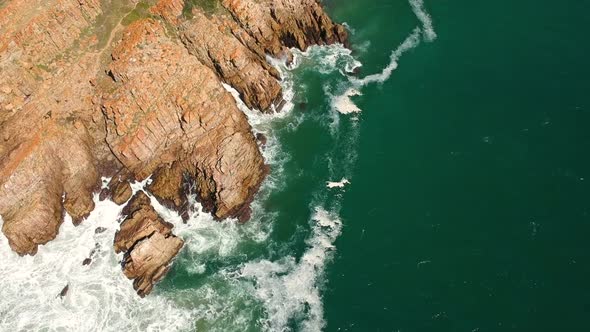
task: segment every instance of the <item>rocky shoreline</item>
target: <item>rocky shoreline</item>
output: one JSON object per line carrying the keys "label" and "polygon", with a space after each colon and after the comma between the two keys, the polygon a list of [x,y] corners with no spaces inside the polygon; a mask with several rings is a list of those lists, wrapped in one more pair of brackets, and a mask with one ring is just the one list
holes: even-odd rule
{"label": "rocky shoreline", "polygon": [[157,1],[61,0],[42,1],[8,0],[0,6],[0,193],[0,214],[4,221],[2,230],[13,250],[21,255],[35,255],[39,246],[55,238],[67,212],[77,225],[94,210],[93,195],[100,191],[102,177],[111,177],[110,183],[99,195],[125,205],[121,227],[114,240],[114,250],[124,253],[123,270],[141,296],[148,294],[155,283],[167,272],[170,263],[182,247],[183,241],[172,234],[172,226],[159,218],[144,192],[133,194],[129,183],[151,177],[152,181],[145,189],[161,203],[187,217],[187,193],[195,194],[206,210],[218,219],[235,218],[245,222],[250,216],[249,205],[268,171],[248,121],[222,83],[233,86],[248,107],[264,112],[279,112],[283,102],[279,73],[265,60],[267,55],[289,59],[292,47],[304,49],[313,44],[346,43],[347,34],[343,26],[333,23],[316,0],[161,0]]}

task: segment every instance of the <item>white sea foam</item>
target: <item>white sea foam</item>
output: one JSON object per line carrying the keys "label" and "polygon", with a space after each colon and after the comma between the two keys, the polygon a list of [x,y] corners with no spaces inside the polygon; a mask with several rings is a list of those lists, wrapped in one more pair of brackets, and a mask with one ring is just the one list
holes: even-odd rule
{"label": "white sea foam", "polygon": [[[354,87],[348,89],[343,93],[337,96],[332,96],[332,106],[342,114],[359,113],[361,111],[349,97],[361,94],[360,89],[364,86],[374,83],[383,83],[389,79],[393,72],[398,66],[398,61],[404,53],[418,46],[421,40],[421,35],[428,42],[432,42],[438,37],[434,30],[431,17],[424,8],[424,4],[423,0],[409,0],[410,5],[415,15],[421,23],[422,27],[416,27],[412,32],[390,55],[390,61],[388,65],[384,67],[380,73],[372,74],[360,79],[352,77],[350,80]],[[346,71],[352,72],[355,67],[349,67]]]}
{"label": "white sea foam", "polygon": [[185,248],[193,258],[192,262],[197,265],[206,265],[209,258],[223,258],[235,254],[238,247],[242,242],[247,241],[262,242],[266,240],[270,232],[269,225],[261,224],[259,220],[254,220],[242,225],[233,219],[226,220],[222,222],[215,220],[211,214],[204,212],[201,204],[197,202],[194,195],[188,196],[189,204],[192,208],[187,222],[184,222],[177,212],[169,209],[158,202],[152,195],[148,193],[151,199],[151,204],[158,213],[163,218],[174,225],[174,233],[179,236],[185,239]]}
{"label": "white sea foam", "polygon": [[433,41],[437,38],[437,34],[434,30],[432,21],[431,17],[424,8],[424,4],[423,0],[410,0],[409,2],[414,13],[420,22],[421,22],[425,40],[429,42]]}
{"label": "white sea foam", "polygon": [[335,249],[334,242],[341,233],[342,226],[341,222],[337,217],[320,207],[316,207],[312,222],[312,235],[307,239],[308,248],[298,261],[292,255],[276,261],[262,260],[246,263],[238,273],[238,277],[254,282],[251,286],[251,290],[264,305],[268,317],[263,321],[263,325],[267,331],[284,331],[289,330],[288,326],[291,319],[301,320],[300,331],[321,331],[325,324],[323,316],[323,304],[320,291],[323,281],[324,267],[331,257],[331,253]]}
{"label": "white sea foam", "polygon": [[344,178],[340,181],[336,182],[332,182],[328,181],[327,183],[327,187],[331,189],[334,188],[343,188],[347,185],[351,183],[350,182],[348,179]]}
{"label": "white sea foam", "polygon": [[363,86],[372,83],[382,83],[389,79],[392,73],[398,66],[398,62],[397,62],[404,53],[416,47],[420,44],[421,28],[415,28],[411,34],[391,53],[390,58],[390,63],[383,69],[381,73],[369,75],[361,79],[352,78],[351,81],[356,86]]}
{"label": "white sea foam", "polygon": [[[82,224],[76,227],[71,223],[71,218],[67,215],[56,239],[41,247],[36,255],[21,257],[12,252],[5,237],[0,235],[0,299],[0,331],[143,331],[166,330],[171,331],[188,328],[191,324],[190,312],[180,308],[166,298],[153,294],[143,300],[136,295],[130,281],[122,273],[119,263],[122,255],[115,255],[112,246],[114,234],[119,227],[117,219],[122,207],[108,201],[99,202],[95,196],[96,208]],[[62,298],[58,295],[66,285],[70,285],[67,294]],[[88,257],[92,257],[91,265],[83,266],[82,261]],[[102,233],[94,233],[97,226],[107,229]]]}
{"label": "white sea foam", "polygon": [[343,94],[335,96],[331,96],[331,102],[332,108],[342,114],[360,113],[361,109],[351,100],[351,97],[363,95],[360,91],[354,88],[348,88]]}
{"label": "white sea foam", "polygon": [[362,66],[362,64],[352,56],[352,51],[340,44],[331,44],[333,45],[321,46],[316,45],[310,46],[306,51],[292,50],[298,66],[305,64],[308,68],[323,74],[329,74],[335,71],[340,71],[344,77],[346,72],[351,73],[356,68]]}
{"label": "white sea foam", "polygon": [[[388,80],[394,71],[398,66],[398,60],[407,51],[416,47],[420,44],[421,28],[415,28],[411,34],[391,53],[389,63],[380,73],[372,74],[360,79],[355,77],[350,77],[349,80],[352,84],[352,87],[347,88],[343,93],[335,95],[330,95],[332,108],[342,114],[360,113],[362,110],[352,101],[351,97],[362,95],[361,88],[369,84],[376,83],[382,83]],[[351,67],[346,70],[354,70],[355,67]],[[360,63],[355,66],[359,67]]]}

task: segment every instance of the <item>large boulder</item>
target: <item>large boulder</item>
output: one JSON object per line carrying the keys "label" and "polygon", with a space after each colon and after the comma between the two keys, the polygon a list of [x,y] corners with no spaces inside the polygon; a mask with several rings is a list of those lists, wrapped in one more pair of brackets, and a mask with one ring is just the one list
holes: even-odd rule
{"label": "large boulder", "polygon": [[155,283],[159,281],[167,272],[171,262],[183,246],[183,240],[172,234],[173,225],[162,220],[151,205],[149,197],[140,190],[130,201],[123,210],[122,213],[125,217],[121,224],[120,230],[116,233],[114,241],[114,249],[116,253],[125,252],[122,264],[124,274],[130,279],[134,279],[134,288],[141,297],[150,293]]}

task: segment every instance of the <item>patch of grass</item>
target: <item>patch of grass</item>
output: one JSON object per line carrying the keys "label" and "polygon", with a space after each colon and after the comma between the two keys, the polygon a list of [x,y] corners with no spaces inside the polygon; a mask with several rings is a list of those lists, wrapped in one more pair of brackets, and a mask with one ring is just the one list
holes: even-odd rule
{"label": "patch of grass", "polygon": [[45,71],[47,72],[51,72],[50,68],[47,65],[43,64],[37,64],[36,66],[40,69]]}
{"label": "patch of grass", "polygon": [[185,0],[183,11],[183,16],[189,19],[193,18],[192,11],[195,8],[199,8],[206,14],[214,14],[220,7],[219,0]]}
{"label": "patch of grass", "polygon": [[140,19],[150,17],[152,16],[150,12],[149,13],[149,9],[152,5],[152,4],[146,1],[140,1],[133,10],[126,15],[121,22],[122,25],[126,26]]}
{"label": "patch of grass", "polygon": [[101,0],[102,13],[97,17],[91,33],[96,34],[98,41],[96,48],[101,50],[105,45],[109,38],[111,32],[115,27],[121,18],[133,10],[128,1],[120,0]]}

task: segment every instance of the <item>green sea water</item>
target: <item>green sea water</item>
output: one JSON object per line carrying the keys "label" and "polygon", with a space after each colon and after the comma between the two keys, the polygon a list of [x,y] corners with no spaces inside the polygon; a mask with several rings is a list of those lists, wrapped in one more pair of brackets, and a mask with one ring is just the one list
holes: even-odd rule
{"label": "green sea water", "polygon": [[[586,154],[590,145],[590,71],[587,60],[590,49],[587,36],[590,6],[589,1],[426,1],[438,38],[403,55],[390,79],[382,85],[367,86],[356,103],[361,108],[358,159],[350,185],[344,193],[342,215],[345,227],[337,242],[337,254],[327,273],[328,284],[324,293],[327,331],[590,331],[590,160]],[[331,9],[336,19],[348,22],[356,30],[353,39],[356,46],[370,40],[367,51],[357,54],[363,65],[363,74],[377,72],[387,61],[388,53],[418,23],[406,1],[332,1]]]}
{"label": "green sea water", "polygon": [[[201,231],[202,241],[185,251],[158,293],[187,308],[200,308],[194,323],[195,329],[227,331],[291,330],[366,331],[590,331],[590,301],[590,160],[585,154],[590,146],[590,72],[585,59],[590,47],[585,30],[590,5],[585,0],[560,3],[541,1],[425,1],[423,8],[432,20],[432,32],[407,0],[334,0],[324,2],[335,21],[346,22],[351,30],[352,55],[339,48],[316,48],[298,56],[297,67],[284,71],[293,93],[292,110],[280,118],[262,120],[254,128],[272,137],[266,154],[273,171],[256,202],[253,221],[224,235],[220,230]],[[390,64],[390,56],[418,26],[422,32],[397,60],[398,66],[389,76],[360,85],[345,72],[355,60],[363,64],[357,78],[379,73]],[[350,99],[362,112],[341,115],[335,107],[339,97],[352,86],[363,93]],[[350,180],[343,188],[326,188],[326,181]]]}

